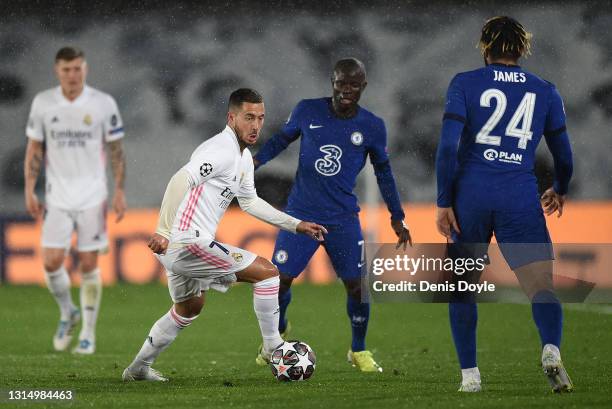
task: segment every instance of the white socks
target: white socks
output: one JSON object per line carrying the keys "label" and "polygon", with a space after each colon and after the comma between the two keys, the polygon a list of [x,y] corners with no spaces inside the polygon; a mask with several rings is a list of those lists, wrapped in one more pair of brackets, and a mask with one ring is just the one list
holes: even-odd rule
{"label": "white socks", "polygon": [[58,270],[51,272],[45,271],[45,280],[49,290],[54,297],[60,309],[60,318],[62,321],[66,321],[70,320],[71,312],[76,308],[72,301],[70,290],[71,285],[68,273],[62,265]]}
{"label": "white socks", "polygon": [[462,383],[464,383],[468,381],[474,381],[474,380],[480,383],[481,381],[480,373],[478,367],[474,367],[474,368],[461,369],[462,375]]}
{"label": "white socks", "polygon": [[190,325],[198,316],[187,318],[181,316],[176,313],[173,305],[173,307],[155,323],[151,329],[148,337],[145,341],[141,349],[129,367],[132,372],[142,371],[146,368],[150,367],[159,354],[169,346],[174,340],[182,329]]}
{"label": "white socks", "polygon": [[79,340],[86,339],[94,343],[96,323],[102,294],[102,284],[99,269],[97,268],[92,271],[87,273],[83,272],[82,276],[80,294],[80,300],[83,322],[81,331],[79,336]]}
{"label": "white socks", "polygon": [[275,348],[283,342],[278,330],[279,320],[279,311],[278,294],[280,281],[278,276],[269,278],[253,284],[254,304],[254,308],[259,324],[263,340],[263,348],[265,352],[269,353]]}

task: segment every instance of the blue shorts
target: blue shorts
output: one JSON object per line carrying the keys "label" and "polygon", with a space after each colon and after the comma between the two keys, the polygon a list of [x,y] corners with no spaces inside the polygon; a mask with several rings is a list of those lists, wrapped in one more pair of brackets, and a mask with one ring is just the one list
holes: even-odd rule
{"label": "blue shorts", "polygon": [[[454,211],[461,231],[460,235],[453,231],[453,239],[457,244],[470,243],[479,243],[488,245],[494,233],[506,261],[512,270],[534,262],[554,259],[554,255],[551,242],[543,212],[541,208],[537,208],[522,210],[506,210],[496,211],[470,208],[466,206],[455,206]],[[486,251],[486,247],[478,246]]]}
{"label": "blue shorts", "polygon": [[293,278],[298,277],[305,268],[320,244],[324,247],[330,259],[337,276],[344,280],[360,278],[365,268],[365,245],[362,234],[359,220],[356,216],[341,224],[324,224],[328,232],[324,241],[320,243],[304,234],[294,234],[284,231],[280,231],[277,237],[272,261],[282,273]]}

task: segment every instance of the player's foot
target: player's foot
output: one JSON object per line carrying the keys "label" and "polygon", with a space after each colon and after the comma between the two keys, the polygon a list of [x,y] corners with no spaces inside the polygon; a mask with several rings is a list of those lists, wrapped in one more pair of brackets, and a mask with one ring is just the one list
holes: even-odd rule
{"label": "player's foot", "polygon": [[[269,363],[271,354],[267,354],[263,353],[263,344],[260,344],[256,358],[255,362],[259,366],[267,366]],[[282,339],[286,341],[292,328],[290,321],[288,321],[285,329],[280,335]]]}
{"label": "player's foot", "polygon": [[469,378],[464,380],[463,380],[458,392],[479,392],[482,390],[481,385],[481,381],[477,379],[473,378]]}
{"label": "player's foot", "polygon": [[258,366],[264,366],[268,365],[270,361],[271,353],[266,354],[263,350],[263,345],[260,345],[259,349],[258,350],[257,356],[255,361]]}
{"label": "player's foot", "polygon": [[124,382],[133,381],[147,381],[166,382],[169,380],[163,376],[160,372],[150,367],[144,367],[137,371],[133,371],[128,367],[123,371],[122,378]]}
{"label": "player's foot", "polygon": [[87,339],[81,339],[78,344],[72,351],[72,353],[78,354],[89,355],[94,353],[95,351],[95,344],[96,343],[91,340]]}
{"label": "player's foot", "polygon": [[566,392],[573,392],[573,384],[567,372],[564,367],[558,348],[550,344],[546,344],[543,349],[541,361],[543,370],[549,381],[553,392],[559,393]]}
{"label": "player's foot", "polygon": [[348,361],[352,364],[353,367],[357,367],[360,371],[365,372],[381,372],[384,370],[374,361],[372,352],[367,350],[356,352],[349,350],[347,357]]}
{"label": "player's foot", "polygon": [[74,330],[80,321],[81,315],[79,309],[75,308],[71,313],[69,320],[60,320],[55,334],[53,340],[53,346],[56,351],[65,351],[69,346],[71,342]]}

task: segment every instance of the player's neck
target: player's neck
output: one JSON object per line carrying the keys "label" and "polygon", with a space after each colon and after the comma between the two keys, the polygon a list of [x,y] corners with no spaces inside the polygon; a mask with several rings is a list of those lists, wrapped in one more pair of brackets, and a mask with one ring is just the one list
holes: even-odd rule
{"label": "player's neck", "polygon": [[518,66],[518,60],[514,59],[502,58],[498,58],[496,59],[487,59],[487,61],[488,65],[495,64],[499,64],[509,66]]}
{"label": "player's neck", "polygon": [[79,97],[82,93],[84,89],[83,85],[81,88],[73,90],[66,90],[62,87],[62,93],[65,98],[72,102],[73,101]]}
{"label": "player's neck", "polygon": [[342,119],[348,119],[352,118],[356,116],[359,108],[357,104],[348,109],[343,109],[338,106],[336,102],[332,99],[332,108],[334,115]]}

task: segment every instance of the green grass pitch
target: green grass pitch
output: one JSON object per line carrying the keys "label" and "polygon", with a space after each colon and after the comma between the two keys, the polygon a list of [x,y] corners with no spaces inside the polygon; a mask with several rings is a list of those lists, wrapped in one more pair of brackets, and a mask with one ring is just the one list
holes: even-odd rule
{"label": "green grass pitch", "polygon": [[[579,408],[612,407],[612,315],[596,308],[565,308],[564,361],[575,384],[575,393],[562,395],[552,394],[539,366],[539,343],[528,305],[481,305],[479,312],[479,366],[482,372],[484,392],[477,394],[460,394],[456,392],[460,380],[458,366],[450,335],[446,304],[374,304],[367,344],[385,371],[380,374],[361,374],[345,362],[351,333],[345,311],[345,295],[341,285],[323,286],[299,285],[294,287],[289,314],[293,327],[293,337],[311,344],[319,360],[313,378],[305,382],[285,384],[276,381],[267,367],[256,367],[254,360],[260,337],[253,310],[250,285],[238,285],[227,294],[209,293],[203,313],[153,365],[171,379],[169,383],[122,383],[120,374],[140,347],[154,321],[171,307],[167,289],[160,285],[135,286],[123,285],[105,288],[98,327],[97,353],[89,358],[53,352],[51,343],[58,317],[57,308],[46,289],[37,287],[0,287],[0,390],[31,389],[72,389],[77,395],[73,403],[0,403],[0,407],[186,408],[190,407],[283,408],[486,408]],[[78,301],[78,290],[74,289],[74,299]]]}

